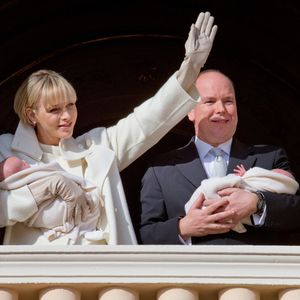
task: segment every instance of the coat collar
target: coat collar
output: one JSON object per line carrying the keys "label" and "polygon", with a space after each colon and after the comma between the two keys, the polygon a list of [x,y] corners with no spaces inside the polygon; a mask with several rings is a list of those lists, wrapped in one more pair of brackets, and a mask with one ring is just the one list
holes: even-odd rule
{"label": "coat collar", "polygon": [[11,148],[16,151],[23,153],[37,161],[41,161],[43,153],[43,152],[39,145],[36,134],[33,127],[26,124],[21,121],[20,121],[16,130],[12,143]]}
{"label": "coat collar", "polygon": [[[115,158],[115,153],[111,150],[100,145],[92,145],[84,147],[85,139],[81,139],[81,143],[78,143],[76,139],[70,138],[71,139],[62,140],[59,145],[60,149],[61,157],[64,160],[71,161],[80,160],[84,158],[88,164],[85,177],[98,184],[104,182],[104,180],[110,170]],[[32,158],[36,161],[42,161],[43,152],[40,146],[33,128],[21,122],[19,122],[18,126],[13,139],[12,145],[12,149]]]}
{"label": "coat collar", "polygon": [[[42,161],[43,152],[40,146],[34,129],[32,126],[25,124],[21,121],[20,121],[16,130],[12,143],[12,149],[16,151],[20,152],[32,158],[37,161]],[[60,141],[59,146],[62,157],[67,160],[74,160],[81,159],[85,157],[90,154],[92,150],[91,147],[87,148],[80,144],[73,138],[68,139]]]}

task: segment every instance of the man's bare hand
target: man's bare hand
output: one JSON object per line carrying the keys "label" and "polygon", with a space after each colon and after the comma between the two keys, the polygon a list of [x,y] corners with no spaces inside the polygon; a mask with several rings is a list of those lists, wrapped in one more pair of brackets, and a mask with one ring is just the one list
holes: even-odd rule
{"label": "man's bare hand", "polygon": [[210,234],[218,234],[227,232],[233,228],[236,224],[223,221],[224,220],[233,220],[235,215],[234,210],[224,210],[224,207],[228,207],[229,201],[224,199],[218,200],[206,207],[203,206],[204,202],[204,196],[202,193],[192,206],[186,216],[179,221],[179,233],[183,239],[193,236],[204,236]]}
{"label": "man's bare hand", "polygon": [[227,206],[225,208],[224,206],[224,211],[230,211],[234,210],[236,212],[233,219],[231,220],[235,223],[239,223],[243,219],[249,217],[256,212],[257,202],[257,196],[253,193],[244,190],[239,188],[227,188],[218,192],[218,193],[221,197],[229,202]]}

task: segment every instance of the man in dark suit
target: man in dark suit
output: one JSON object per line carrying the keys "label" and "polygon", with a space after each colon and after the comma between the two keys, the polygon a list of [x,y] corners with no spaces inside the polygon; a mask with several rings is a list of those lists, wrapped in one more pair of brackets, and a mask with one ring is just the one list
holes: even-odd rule
{"label": "man in dark suit", "polygon": [[[196,85],[202,100],[188,115],[190,121],[194,123],[195,137],[184,147],[163,155],[147,170],[142,181],[141,200],[142,208],[140,232],[140,238],[143,244],[267,244],[300,244],[300,223],[298,219],[300,215],[300,195],[286,195],[260,191],[253,193],[237,188],[228,188],[220,191],[221,200],[211,199],[205,199],[202,194],[186,214],[184,206],[203,179],[214,176],[214,158],[211,149],[216,148],[221,150],[223,159],[227,166],[227,174],[232,172],[237,165],[243,164],[246,169],[256,166],[268,169],[280,168],[291,172],[287,156],[284,150],[278,147],[263,145],[245,145],[233,137],[235,133],[238,120],[235,91],[232,81],[224,74],[216,70],[208,70],[201,73],[196,81]],[[245,217],[250,217],[252,221],[252,226],[247,226],[246,233],[240,233],[230,230]]]}

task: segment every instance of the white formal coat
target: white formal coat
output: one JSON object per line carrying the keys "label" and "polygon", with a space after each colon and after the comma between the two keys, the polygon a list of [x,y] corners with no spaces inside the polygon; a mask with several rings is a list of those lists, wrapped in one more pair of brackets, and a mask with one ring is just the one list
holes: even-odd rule
{"label": "white formal coat", "polygon": [[[101,192],[101,196],[105,203],[105,211],[106,215],[103,219],[103,226],[108,226],[110,234],[109,244],[136,244],[136,239],[127,205],[119,172],[125,168],[161,139],[168,131],[184,118],[189,111],[195,106],[199,99],[195,89],[191,92],[192,96],[182,89],[176,78],[175,72],[154,96],[135,108],[133,112],[113,126],[108,128],[95,128],[76,138],[62,140],[56,150],[60,154],[55,159],[66,171],[83,177],[97,185]],[[63,237],[52,241],[47,240],[38,229],[28,227],[21,223],[37,211],[37,205],[27,186],[8,191],[0,188],[0,226],[6,227],[4,244],[70,244],[69,240]],[[34,129],[20,122],[14,135],[10,134],[4,134],[0,136],[0,159],[15,155],[33,165],[45,164],[45,156],[37,139]],[[94,243],[83,238],[76,242],[77,244]]]}

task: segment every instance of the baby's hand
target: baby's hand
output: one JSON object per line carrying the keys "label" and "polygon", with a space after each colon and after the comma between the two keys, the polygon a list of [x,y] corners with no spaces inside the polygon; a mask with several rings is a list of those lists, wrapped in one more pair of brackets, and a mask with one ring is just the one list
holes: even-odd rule
{"label": "baby's hand", "polygon": [[242,164],[241,165],[237,165],[234,170],[234,174],[238,176],[243,176],[245,174],[246,170]]}

